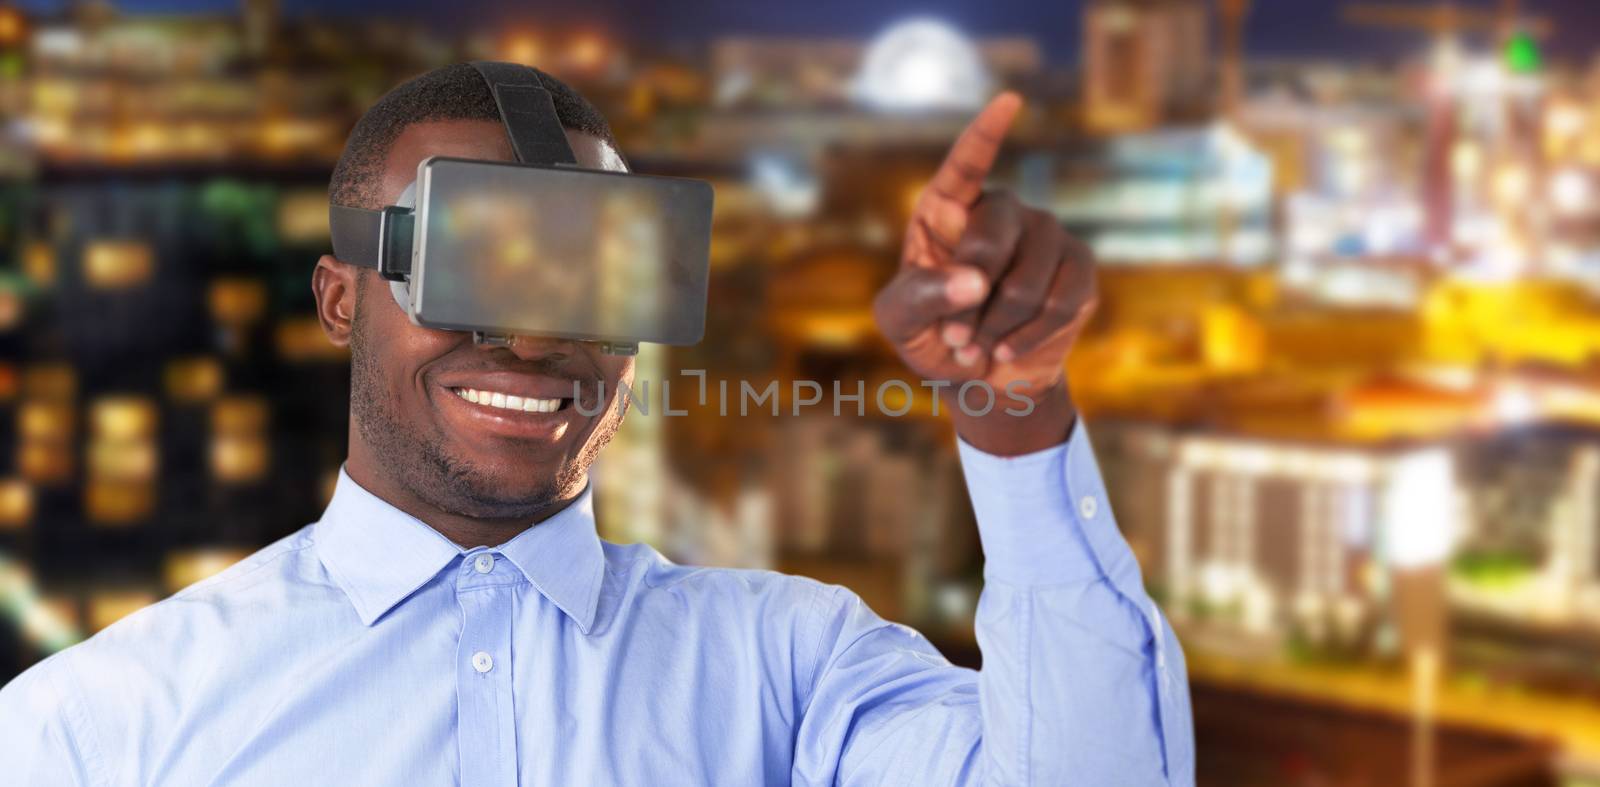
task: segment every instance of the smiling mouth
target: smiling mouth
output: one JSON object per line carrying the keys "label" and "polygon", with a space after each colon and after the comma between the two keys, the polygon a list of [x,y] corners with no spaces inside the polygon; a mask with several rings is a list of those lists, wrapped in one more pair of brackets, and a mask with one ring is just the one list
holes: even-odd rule
{"label": "smiling mouth", "polygon": [[486,390],[462,387],[454,387],[449,389],[459,397],[471,403],[488,408],[527,413],[552,413],[568,407],[573,400],[569,398],[551,398],[547,399],[524,397]]}

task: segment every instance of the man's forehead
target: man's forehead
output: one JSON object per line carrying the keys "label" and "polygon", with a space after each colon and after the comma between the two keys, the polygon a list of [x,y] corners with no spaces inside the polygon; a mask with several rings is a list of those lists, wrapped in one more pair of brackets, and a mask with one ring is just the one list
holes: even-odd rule
{"label": "man's forehead", "polygon": [[[498,122],[478,120],[446,120],[415,123],[404,130],[389,151],[380,185],[381,204],[393,204],[416,176],[417,166],[428,157],[439,156],[496,161],[516,161],[505,127]],[[627,167],[615,150],[601,139],[588,133],[566,129],[565,133],[578,165],[585,168],[627,172]]]}

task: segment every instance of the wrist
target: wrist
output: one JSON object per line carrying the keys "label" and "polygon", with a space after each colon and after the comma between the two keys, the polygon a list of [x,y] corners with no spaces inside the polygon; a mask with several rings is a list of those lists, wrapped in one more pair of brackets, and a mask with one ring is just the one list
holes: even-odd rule
{"label": "wrist", "polygon": [[968,407],[963,407],[956,399],[957,393],[951,392],[952,420],[958,435],[972,447],[989,454],[1004,457],[1020,456],[1049,448],[1065,442],[1070,438],[1077,416],[1064,378],[1040,391],[1028,394],[1025,401],[1031,402],[1031,407],[1020,402],[1007,400],[1003,394],[986,413],[978,414],[988,401],[970,401],[982,397],[978,392],[969,393]]}

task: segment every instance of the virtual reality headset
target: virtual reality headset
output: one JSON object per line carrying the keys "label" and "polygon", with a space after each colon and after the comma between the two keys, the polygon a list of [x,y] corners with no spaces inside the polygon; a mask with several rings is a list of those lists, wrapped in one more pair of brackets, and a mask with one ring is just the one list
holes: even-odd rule
{"label": "virtual reality headset", "polygon": [[417,326],[472,332],[477,343],[508,344],[513,335],[535,335],[596,342],[608,353],[633,354],[641,342],[688,346],[701,340],[704,330],[713,193],[708,182],[578,168],[549,93],[530,70],[507,63],[474,62],[500,108],[518,163],[431,157],[419,163],[417,177],[396,204],[376,211],[330,204],[330,225],[335,257],[344,262],[375,269],[388,281],[395,300]]}

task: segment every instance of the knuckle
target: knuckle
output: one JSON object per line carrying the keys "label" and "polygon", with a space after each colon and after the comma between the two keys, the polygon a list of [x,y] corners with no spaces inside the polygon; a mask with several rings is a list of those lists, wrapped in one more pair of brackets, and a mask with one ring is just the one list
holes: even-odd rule
{"label": "knuckle", "polygon": [[1074,298],[1050,298],[1044,309],[1045,313],[1051,317],[1053,322],[1068,322],[1078,314],[1082,304]]}
{"label": "knuckle", "polygon": [[958,249],[958,257],[962,260],[977,263],[983,266],[987,263],[997,262],[1003,253],[1000,243],[994,238],[985,233],[970,233],[961,240]]}
{"label": "knuckle", "polygon": [[1036,293],[1031,287],[1017,282],[1007,281],[1000,286],[998,293],[999,304],[1003,307],[1013,311],[1025,311],[1031,309],[1036,299]]}
{"label": "knuckle", "polygon": [[985,192],[981,202],[986,209],[1001,212],[1009,211],[1014,212],[1023,207],[1013,192],[1007,189],[996,189]]}
{"label": "knuckle", "polygon": [[1067,234],[1054,215],[1043,209],[1022,206],[1021,219],[1030,232],[1034,232],[1049,236],[1063,236]]}
{"label": "knuckle", "polygon": [[889,323],[889,318],[893,310],[893,304],[891,292],[891,287],[886,286],[877,293],[873,302],[873,311],[875,319],[880,328],[887,327]]}

